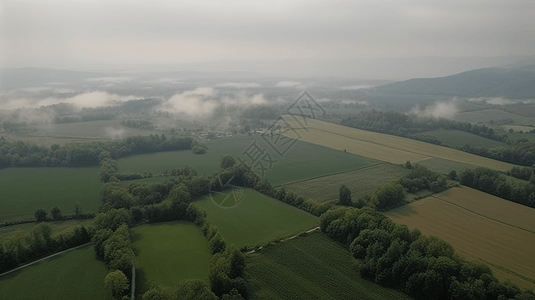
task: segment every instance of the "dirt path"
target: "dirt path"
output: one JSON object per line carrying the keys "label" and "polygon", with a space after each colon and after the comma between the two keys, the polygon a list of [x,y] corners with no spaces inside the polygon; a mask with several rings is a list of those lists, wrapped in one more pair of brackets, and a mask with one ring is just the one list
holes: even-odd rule
{"label": "dirt path", "polygon": [[0,277],[22,269],[28,267],[44,260],[72,251],[86,246],[91,244],[93,242],[88,242],[88,243],[78,246],[59,252],[40,259],[14,269],[1,274],[0,273]]}
{"label": "dirt path", "polygon": [[[314,228],[300,233],[285,239],[282,239],[281,242],[285,242],[293,239],[300,235],[300,234],[305,233],[309,233],[317,230],[321,228],[319,226]],[[262,249],[264,247],[259,247],[259,248],[248,252],[245,254],[251,254],[256,252],[257,251]]]}

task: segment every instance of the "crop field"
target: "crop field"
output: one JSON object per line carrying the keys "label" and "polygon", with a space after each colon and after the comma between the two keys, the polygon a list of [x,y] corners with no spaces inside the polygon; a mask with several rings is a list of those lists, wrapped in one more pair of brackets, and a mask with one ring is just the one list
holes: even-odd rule
{"label": "crop field", "polygon": [[[291,126],[300,132],[303,141],[309,142],[371,158],[397,164],[402,164],[409,160],[414,163],[435,157],[494,169],[502,171],[509,170],[513,165],[463,152],[459,150],[395,136],[356,129],[326,122],[310,119],[308,122],[308,132],[300,128],[298,123],[294,121],[290,121]],[[291,136],[288,132],[285,135]]]}
{"label": "crop field", "polygon": [[41,208],[49,212],[54,206],[58,206],[64,214],[69,214],[74,210],[74,205],[78,203],[85,213],[96,212],[100,203],[99,195],[101,186],[100,179],[100,171],[98,167],[89,168],[12,168],[0,170],[1,193],[0,204],[0,222],[33,219],[36,210]]}
{"label": "crop field", "polygon": [[[46,223],[51,227],[52,231],[52,235],[58,234],[65,230],[69,230],[69,228],[78,226],[83,225],[87,227],[93,224],[93,219],[83,219],[79,220],[70,220],[55,222],[57,221],[51,222]],[[38,225],[38,223],[25,223],[21,224],[0,227],[0,244],[13,233],[19,231],[26,232],[24,231],[29,231],[34,227]]]}
{"label": "crop field", "polygon": [[[278,161],[272,164],[272,170],[265,170],[265,176],[272,184],[277,185],[287,182],[296,181],[331,174],[353,170],[379,163],[378,161],[363,157],[304,142],[299,141],[281,157],[274,152],[270,152],[272,159]],[[202,155],[198,155],[189,150],[185,151],[164,152],[151,154],[138,155],[117,160],[119,173],[135,173],[150,172],[154,175],[161,174],[166,170],[181,168],[187,165],[194,167],[200,174],[212,174],[220,169],[220,155],[227,154],[249,161],[243,153],[253,142],[269,151],[269,145],[259,136],[240,137],[214,140],[207,143],[208,152]],[[267,169],[268,164],[264,163]]]}
{"label": "crop field", "polygon": [[67,299],[78,299],[83,300],[106,299],[107,293],[104,287],[104,279],[108,272],[108,270],[104,263],[96,260],[94,251],[92,246],[89,246],[66,253],[13,273],[4,276],[0,278],[0,300],[13,300],[40,299],[44,300]]}
{"label": "crop field", "polygon": [[452,147],[461,147],[468,144],[474,147],[490,148],[494,148],[506,145],[504,143],[490,139],[485,138],[478,135],[462,131],[456,130],[449,130],[439,129],[437,130],[429,131],[421,133],[421,135],[429,135],[433,136],[437,138],[445,144]]}
{"label": "crop field", "polygon": [[409,297],[399,292],[385,288],[360,277],[350,253],[321,233],[315,232],[303,237],[296,238],[289,241],[274,245],[255,253],[246,256],[246,272],[250,278],[252,294],[251,299],[261,300],[268,299],[355,299],[410,299]]}
{"label": "crop field", "polygon": [[[240,248],[247,246],[253,246],[271,241],[277,238],[296,234],[319,225],[319,219],[312,215],[280,201],[271,198],[250,189],[246,189],[242,197],[237,198],[239,204],[233,207],[222,207],[213,203],[215,202],[227,206],[223,201],[227,196],[232,196],[232,192],[227,192],[223,194],[217,194],[213,193],[213,201],[210,197],[206,197],[196,203],[207,212],[208,221],[218,227],[223,238],[229,243],[234,244]],[[233,198],[227,201],[233,201]]]}
{"label": "crop field", "polygon": [[208,275],[211,258],[207,241],[200,231],[194,224],[185,222],[171,222],[152,225],[144,225],[133,229],[134,246],[136,254],[136,271],[137,281],[141,293],[147,288],[147,284],[151,282],[168,288],[176,286],[182,280],[193,279],[208,280]]}
{"label": "crop field", "polygon": [[410,229],[419,228],[423,234],[436,236],[448,242],[463,256],[470,260],[475,260],[485,263],[492,268],[497,278],[501,280],[509,279],[521,287],[535,289],[535,258],[532,253],[535,246],[535,234],[533,221],[535,217],[535,209],[523,206],[474,190],[465,188],[455,188],[450,191],[409,204],[387,212],[388,216],[395,222],[407,225]]}
{"label": "crop field", "polygon": [[306,180],[284,185],[285,189],[307,198],[322,202],[338,199],[340,186],[345,184],[351,191],[353,200],[371,193],[386,183],[400,178],[409,173],[406,168],[387,163],[376,165],[348,172]]}
{"label": "crop field", "polygon": [[445,174],[448,174],[450,171],[454,170],[458,172],[462,171],[464,169],[473,169],[479,167],[471,164],[454,161],[438,158],[433,158],[418,162],[416,163],[424,166],[433,171]]}

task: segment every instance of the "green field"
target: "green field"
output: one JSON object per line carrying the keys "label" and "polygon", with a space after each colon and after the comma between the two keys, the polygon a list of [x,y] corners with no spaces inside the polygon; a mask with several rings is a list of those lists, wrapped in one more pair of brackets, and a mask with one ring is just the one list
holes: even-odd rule
{"label": "green field", "polygon": [[[69,230],[72,227],[83,225],[87,227],[93,224],[93,219],[83,219],[79,220],[73,220],[46,222],[51,227],[52,231],[52,235],[58,234],[65,230]],[[7,239],[10,235],[17,231],[24,231],[22,232],[30,231],[33,227],[38,226],[38,223],[25,223],[21,224],[0,227],[0,243]]]}
{"label": "green field", "polygon": [[338,199],[341,185],[345,185],[351,190],[353,200],[357,200],[357,198],[371,193],[386,183],[396,180],[410,172],[407,169],[390,163],[384,163],[348,172],[311,179],[293,183],[284,186],[287,191],[290,191],[307,198],[322,202]]}
{"label": "green field", "polygon": [[348,251],[328,238],[323,233],[315,232],[304,237],[300,237],[283,243],[274,245],[257,253],[249,254],[246,259],[246,272],[251,284],[252,295],[251,299],[319,299],[324,300],[335,299],[410,299],[409,297],[399,292],[382,287],[370,281],[361,278],[355,267],[355,262]]}
{"label": "green field", "polygon": [[430,159],[417,162],[417,164],[422,165],[435,172],[444,173],[442,174],[447,174],[451,171],[454,170],[458,172],[462,171],[464,169],[473,169],[479,167],[474,165],[464,163],[440,158],[430,158]]}
{"label": "green field", "polygon": [[[220,232],[227,243],[234,244],[240,248],[246,246],[254,246],[263,243],[268,242],[280,237],[296,234],[319,225],[318,218],[294,207],[266,196],[250,189],[246,189],[243,197],[240,203],[236,206],[229,208],[223,208],[215,204],[210,197],[206,197],[196,203],[207,212],[208,221],[218,227]],[[213,194],[213,199],[219,203],[231,193],[228,192],[224,194]]]}
{"label": "green field", "polygon": [[[282,157],[273,152],[271,158],[278,161],[272,165],[272,169],[265,172],[265,176],[272,184],[277,185],[288,182],[353,170],[375,164],[376,160],[366,158],[321,146],[299,141]],[[246,159],[242,154],[254,141],[263,148],[268,149],[268,144],[259,136],[250,136],[214,140],[207,143],[209,148],[207,154],[197,155],[189,151],[162,152],[162,153],[139,155],[117,160],[119,173],[135,173],[150,172],[155,175],[171,169],[182,168],[187,165],[194,167],[201,174],[211,174],[219,169],[221,154],[229,154],[235,157]]]}
{"label": "green field", "polygon": [[211,256],[209,251],[208,242],[197,227],[191,223],[183,222],[170,222],[151,225],[145,225],[138,227],[133,230],[133,236],[136,255],[136,263],[138,291],[142,293],[147,289],[147,285],[151,282],[168,288],[176,286],[181,280],[192,279],[208,280],[208,275]]}
{"label": "green field", "polygon": [[474,147],[490,148],[494,148],[506,145],[501,142],[489,139],[470,133],[462,131],[456,130],[449,130],[439,129],[437,130],[429,131],[421,133],[421,135],[430,135],[435,137],[441,141],[446,145],[453,147],[461,147],[468,144]]}
{"label": "green field", "polygon": [[33,135],[44,135],[52,137],[66,137],[89,138],[124,138],[129,136],[146,135],[155,134],[159,132],[152,130],[145,130],[127,127],[120,124],[121,120],[97,120],[99,121],[51,124],[29,127],[38,131]]}
{"label": "green field", "polygon": [[48,212],[55,206],[59,207],[65,215],[72,213],[75,204],[79,204],[85,213],[96,212],[100,203],[99,195],[101,186],[98,166],[90,168],[13,168],[0,170],[1,193],[0,204],[0,222],[28,219],[33,219],[35,211],[40,208],[44,209]]}
{"label": "green field", "polygon": [[92,246],[89,246],[63,254],[16,272],[0,277],[0,299],[5,300],[13,300],[18,299],[22,300],[31,299],[53,300],[60,299],[86,299],[90,300],[99,299],[106,299],[107,293],[104,288],[104,279],[108,272],[107,268],[104,263],[96,260],[94,251]]}

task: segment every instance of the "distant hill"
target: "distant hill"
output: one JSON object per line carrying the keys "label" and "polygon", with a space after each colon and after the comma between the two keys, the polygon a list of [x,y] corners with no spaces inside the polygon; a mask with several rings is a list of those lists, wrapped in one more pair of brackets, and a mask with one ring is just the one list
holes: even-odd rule
{"label": "distant hill", "polygon": [[376,88],[376,92],[390,94],[421,95],[437,95],[467,97],[504,97],[514,99],[531,99],[535,98],[535,69],[533,65],[512,69],[489,68],[473,70],[445,77],[412,79],[385,85]]}

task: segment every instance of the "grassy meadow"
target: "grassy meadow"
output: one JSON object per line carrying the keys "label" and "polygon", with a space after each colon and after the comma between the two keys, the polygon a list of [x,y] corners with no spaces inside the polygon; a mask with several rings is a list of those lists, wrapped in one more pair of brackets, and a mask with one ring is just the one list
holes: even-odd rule
{"label": "grassy meadow", "polygon": [[273,245],[256,253],[249,254],[246,258],[246,272],[250,279],[252,294],[251,299],[259,300],[276,299],[304,299],[308,300],[317,299],[325,300],[332,299],[412,299],[400,292],[388,289],[360,277],[350,253],[345,249],[321,233],[315,232],[303,237],[299,237],[282,243]]}
{"label": "grassy meadow", "polygon": [[397,208],[386,213],[394,222],[407,225],[410,229],[419,228],[423,234],[436,236],[443,239],[451,244],[459,254],[470,260],[477,260],[487,264],[492,268],[497,278],[504,280],[509,279],[521,287],[535,289],[535,258],[532,254],[535,247],[535,233],[533,223],[535,216],[535,209],[519,205],[476,190],[465,188],[455,188],[450,191]]}
{"label": "grassy meadow", "polygon": [[[227,243],[234,244],[240,248],[246,246],[253,246],[271,241],[277,238],[294,234],[313,228],[319,225],[319,219],[312,215],[280,201],[271,198],[250,189],[246,189],[241,202],[236,206],[229,208],[224,208],[215,204],[210,197],[206,197],[196,203],[207,212],[208,221],[212,223],[219,228],[220,233]],[[213,200],[220,204],[231,192],[227,192],[224,194],[213,194]]]}
{"label": "grassy meadow", "polygon": [[140,293],[142,293],[147,289],[147,285],[152,283],[169,288],[177,285],[179,281],[190,279],[208,280],[208,275],[211,258],[207,241],[200,231],[194,224],[185,222],[169,222],[139,226],[133,229],[133,236],[136,259],[137,281]]}
{"label": "grassy meadow", "polygon": [[104,287],[104,279],[108,272],[106,265],[102,262],[96,260],[94,251],[92,246],[89,246],[69,252],[7,275],[0,277],[0,300],[15,300],[40,299],[44,300],[69,299],[90,300],[107,298],[107,293]]}
{"label": "grassy meadow", "polygon": [[356,170],[338,174],[320,177],[308,180],[301,181],[284,185],[285,189],[307,198],[322,202],[333,200],[338,200],[339,196],[339,189],[341,185],[346,185],[351,191],[354,200],[367,194],[371,193],[386,183],[396,180],[410,172],[405,168],[400,166],[386,163],[376,165]]}
{"label": "grassy meadow", "polygon": [[[379,163],[375,160],[304,142],[297,142],[282,158],[270,150],[272,159],[278,161],[272,165],[272,169],[265,171],[265,176],[272,184],[277,185],[284,183],[357,169]],[[268,144],[259,136],[248,136],[214,140],[207,143],[208,152],[202,155],[198,155],[189,150],[185,151],[164,152],[152,154],[137,155],[117,160],[118,167],[120,173],[133,173],[150,172],[155,175],[171,169],[182,168],[187,165],[194,167],[200,174],[211,174],[220,169],[220,157],[224,154],[229,154],[237,158],[247,159],[242,154],[254,141],[264,149],[270,149]]]}
{"label": "grassy meadow", "polygon": [[[304,141],[321,145],[335,149],[344,150],[348,152],[363,156],[396,164],[403,164],[409,159],[412,163],[417,162],[432,158],[440,158],[494,169],[502,171],[510,170],[514,165],[482,157],[446,147],[431,144],[401,137],[357,129],[317,120],[309,120],[308,125],[309,131],[299,130]],[[290,120],[290,124],[295,128],[299,128],[299,124]]]}
{"label": "grassy meadow", "polygon": [[506,145],[502,142],[501,142],[490,139],[485,138],[478,135],[462,131],[457,130],[453,130],[437,129],[438,130],[429,131],[421,133],[421,135],[428,135],[433,136],[440,140],[446,145],[453,147],[461,147],[468,144],[474,147],[490,148],[494,148]]}
{"label": "grassy meadow", "polygon": [[97,166],[88,168],[12,168],[0,170],[1,193],[0,204],[0,222],[33,219],[35,211],[40,208],[45,209],[50,214],[50,209],[57,205],[64,214],[70,214],[73,210],[76,203],[87,213],[92,212],[96,213],[101,201],[99,195],[101,186],[100,179],[100,170]]}

